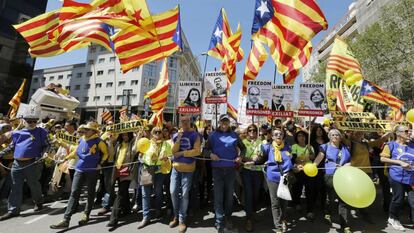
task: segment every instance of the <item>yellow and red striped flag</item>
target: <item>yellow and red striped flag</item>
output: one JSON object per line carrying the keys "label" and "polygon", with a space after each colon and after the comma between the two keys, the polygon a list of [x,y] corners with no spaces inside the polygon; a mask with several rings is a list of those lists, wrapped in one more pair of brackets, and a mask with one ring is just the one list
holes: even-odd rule
{"label": "yellow and red striped flag", "polygon": [[167,103],[168,93],[169,84],[168,75],[168,58],[164,58],[164,62],[161,70],[159,80],[157,85],[154,89],[150,91],[145,94],[144,98],[148,98],[151,99],[151,103],[150,107],[153,112],[159,111],[159,110],[164,108],[166,103]]}
{"label": "yellow and red striped flag", "polygon": [[105,109],[101,114],[101,117],[104,122],[107,123],[113,120],[112,115],[112,114],[109,110]]}
{"label": "yellow and red striped flag", "polygon": [[64,51],[59,44],[50,40],[48,36],[48,32],[56,28],[59,24],[59,11],[52,11],[40,15],[36,17],[17,25],[12,26],[17,30],[30,46],[29,51],[32,57],[41,57],[54,56],[63,53]]}
{"label": "yellow and red striped flag", "polygon": [[158,111],[153,113],[149,121],[149,123],[153,125],[153,126],[162,127],[163,125],[163,114],[164,108],[163,108],[159,110]]}
{"label": "yellow and red striped flag", "polygon": [[236,79],[236,63],[242,60],[244,56],[244,52],[240,46],[242,33],[241,32],[240,23],[238,26],[236,33],[233,33],[229,25],[226,13],[222,7],[213,32],[210,42],[208,54],[222,61],[221,69],[225,72],[228,78],[230,84],[234,83]]}
{"label": "yellow and red striped flag", "polygon": [[120,122],[124,122],[129,121],[129,119],[127,115],[127,109],[126,107],[122,107],[119,111],[120,117],[119,115]]}
{"label": "yellow and red striped flag", "polygon": [[227,112],[230,117],[232,117],[237,123],[238,117],[238,113],[237,109],[232,106],[228,101],[227,103]]}
{"label": "yellow and red striped flag", "polygon": [[9,117],[11,118],[15,118],[19,107],[21,102],[21,98],[24,92],[25,84],[26,84],[26,80],[25,78],[22,82],[22,83],[18,90],[13,97],[9,102],[9,104],[11,107],[11,109],[9,113]]}
{"label": "yellow and red striped flag", "polygon": [[178,7],[152,17],[154,23],[157,36],[157,40],[148,39],[136,33],[135,30],[131,29],[122,30],[113,36],[113,41],[115,45],[115,49],[121,64],[121,68],[124,73],[137,66],[167,57],[180,50],[181,42],[180,12]]}
{"label": "yellow and red striped flag", "polygon": [[262,44],[258,41],[253,41],[252,47],[247,61],[246,63],[246,67],[244,72],[242,90],[242,94],[246,96],[247,90],[247,81],[251,80],[255,80],[260,70],[264,63],[267,59],[268,55],[265,49]]}
{"label": "yellow and red striped flag", "polygon": [[299,69],[305,65],[310,56],[311,48],[311,39],[319,32],[326,29],[328,25],[324,15],[315,0],[256,0],[255,11],[252,32],[253,39],[258,39],[269,46],[271,55],[280,74],[285,74],[290,71]]}

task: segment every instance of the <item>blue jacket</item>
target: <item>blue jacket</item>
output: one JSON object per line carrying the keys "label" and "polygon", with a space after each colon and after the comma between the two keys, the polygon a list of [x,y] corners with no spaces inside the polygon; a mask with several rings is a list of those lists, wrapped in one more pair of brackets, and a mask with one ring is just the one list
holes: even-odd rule
{"label": "blue jacket", "polygon": [[[265,158],[267,155],[267,170],[266,174],[267,178],[269,181],[278,183],[280,180],[281,175],[285,174],[293,168],[292,161],[291,163],[290,149],[289,145],[285,144],[284,148],[281,150],[282,160],[281,162],[276,162],[274,158],[274,149],[271,143],[266,144],[262,145],[262,149],[263,155]],[[283,173],[283,174],[280,173],[281,169]]]}
{"label": "blue jacket", "polygon": [[88,140],[87,141],[83,138],[81,138],[79,144],[77,148],[77,155],[79,158],[76,165],[76,171],[83,172],[92,172],[96,171],[97,165],[101,162],[101,158],[102,154],[98,147],[98,146],[101,141],[100,137],[96,137]]}
{"label": "blue jacket", "polygon": [[343,165],[349,162],[350,162],[351,156],[350,152],[349,147],[344,144],[341,144],[340,148],[337,148],[331,145],[331,143],[325,143],[327,144],[322,144],[320,147],[320,152],[324,153],[325,155],[325,174],[330,174],[328,175],[334,174],[337,168],[337,164],[342,166]]}
{"label": "blue jacket", "polygon": [[[208,149],[213,153],[217,155],[220,159],[233,160],[238,157],[238,152],[237,148],[239,148],[241,156],[245,156],[246,149],[243,143],[239,137],[235,132],[231,131],[224,132],[222,131],[216,130],[209,135],[208,142]],[[217,161],[212,161],[211,163],[212,167],[235,167],[237,163],[230,161],[224,161],[221,160]]]}
{"label": "blue jacket", "polygon": [[[390,148],[391,159],[397,160],[401,160],[412,165],[414,165],[414,143],[410,142],[406,145],[401,145],[396,142],[396,141],[392,141],[388,143],[389,150]],[[414,171],[412,170],[407,170],[398,165],[390,165],[389,172],[389,176],[395,181],[405,184],[409,185],[413,185],[414,183]]]}
{"label": "blue jacket", "polygon": [[38,127],[31,130],[25,129],[20,130],[12,132],[12,142],[10,145],[9,149],[12,150],[14,149],[14,159],[29,158],[36,158],[41,157],[46,148],[50,147],[50,143],[48,133],[45,129]]}

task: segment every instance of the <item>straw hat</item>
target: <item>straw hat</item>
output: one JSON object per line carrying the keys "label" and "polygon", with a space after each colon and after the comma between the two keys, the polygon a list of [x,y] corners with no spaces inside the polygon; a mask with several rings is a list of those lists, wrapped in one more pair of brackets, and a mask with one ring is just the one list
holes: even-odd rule
{"label": "straw hat", "polygon": [[95,122],[89,122],[82,128],[84,129],[88,129],[93,130],[97,132],[101,131],[99,129],[99,124]]}

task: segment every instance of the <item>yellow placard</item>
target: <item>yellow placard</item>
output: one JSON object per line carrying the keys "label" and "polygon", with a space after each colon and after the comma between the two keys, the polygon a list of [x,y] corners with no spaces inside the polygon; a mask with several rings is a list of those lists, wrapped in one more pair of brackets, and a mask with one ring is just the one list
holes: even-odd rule
{"label": "yellow placard", "polygon": [[144,125],[142,121],[143,120],[134,120],[136,121],[132,121],[124,122],[107,126],[106,129],[107,132],[116,133],[120,133],[135,132],[135,131],[143,129]]}
{"label": "yellow placard", "polygon": [[332,117],[337,118],[345,118],[362,119],[376,119],[376,116],[371,112],[348,112],[334,111],[329,112],[331,113]]}
{"label": "yellow placard", "polygon": [[387,125],[386,123],[376,122],[364,122],[346,121],[336,121],[335,123],[338,129],[346,131],[356,131],[375,132],[384,132],[386,129]]}
{"label": "yellow placard", "polygon": [[59,142],[71,145],[77,145],[79,140],[79,138],[77,136],[71,135],[67,133],[63,132],[57,132],[56,134],[56,138]]}

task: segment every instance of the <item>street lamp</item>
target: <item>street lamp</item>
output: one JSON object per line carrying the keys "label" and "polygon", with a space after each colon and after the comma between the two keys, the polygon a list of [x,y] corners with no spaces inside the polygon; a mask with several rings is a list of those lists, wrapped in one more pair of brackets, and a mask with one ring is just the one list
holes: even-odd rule
{"label": "street lamp", "polygon": [[131,111],[131,107],[130,98],[132,91],[132,89],[125,89],[124,88],[123,93],[122,105],[127,107],[127,111],[128,115],[129,115]]}

